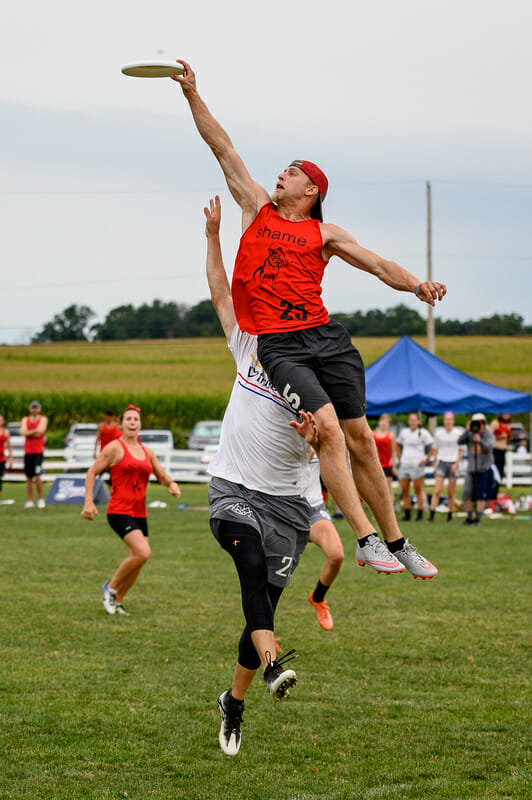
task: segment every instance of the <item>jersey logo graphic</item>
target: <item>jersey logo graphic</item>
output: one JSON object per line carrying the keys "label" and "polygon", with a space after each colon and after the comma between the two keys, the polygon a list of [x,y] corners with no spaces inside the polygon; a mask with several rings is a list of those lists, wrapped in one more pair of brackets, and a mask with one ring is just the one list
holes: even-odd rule
{"label": "jersey logo graphic", "polygon": [[261,283],[269,277],[273,283],[278,275],[281,267],[288,266],[288,262],[285,257],[282,248],[269,248],[269,255],[262,265],[255,270],[253,274],[253,278],[256,279],[257,273],[259,274],[259,279]]}
{"label": "jersey logo graphic", "polygon": [[235,547],[239,544],[239,540],[237,540],[235,539],[232,543]]}
{"label": "jersey logo graphic", "polygon": [[250,506],[242,502],[238,502],[226,507],[225,511],[231,511],[241,516],[248,517],[254,519],[253,511]]}

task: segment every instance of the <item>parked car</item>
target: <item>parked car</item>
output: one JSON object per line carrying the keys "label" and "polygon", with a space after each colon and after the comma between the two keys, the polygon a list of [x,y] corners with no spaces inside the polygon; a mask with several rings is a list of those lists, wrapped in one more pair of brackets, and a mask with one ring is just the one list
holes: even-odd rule
{"label": "parked car", "polygon": [[188,438],[188,449],[197,450],[214,449],[219,445],[222,425],[222,421],[218,420],[210,420],[208,421],[201,421],[195,424]]}
{"label": "parked car", "polygon": [[172,432],[166,429],[141,429],[139,438],[142,444],[150,447],[157,456],[168,452],[174,449],[174,440]]}
{"label": "parked car", "polygon": [[76,448],[81,445],[83,447],[94,449],[98,427],[98,423],[73,423],[70,428],[64,440],[65,447]]}
{"label": "parked car", "polygon": [[529,437],[528,432],[523,424],[518,422],[509,423],[512,430],[511,438],[507,448],[508,450],[515,451],[522,445],[529,451]]}

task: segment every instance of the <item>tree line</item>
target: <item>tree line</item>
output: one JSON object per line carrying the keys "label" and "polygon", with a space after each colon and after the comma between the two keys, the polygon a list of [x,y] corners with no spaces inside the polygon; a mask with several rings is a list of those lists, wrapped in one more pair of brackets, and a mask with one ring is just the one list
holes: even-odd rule
{"label": "tree line", "polygon": [[[87,306],[71,304],[43,326],[42,330],[32,338],[32,342],[87,341],[110,341],[136,339],[157,339],[191,337],[220,337],[224,335],[214,308],[210,300],[204,300],[191,307],[181,304],[155,300],[150,304],[143,304],[136,308],[131,304],[119,306],[109,311],[103,322],[90,324],[97,314]],[[417,311],[402,304],[385,310],[375,309],[350,313],[339,313],[330,315],[343,324],[352,336],[378,336],[426,335],[426,319]],[[436,333],[442,335],[496,335],[515,336],[532,334],[532,325],[525,325],[522,317],[518,314],[494,315],[476,320],[435,320]]]}

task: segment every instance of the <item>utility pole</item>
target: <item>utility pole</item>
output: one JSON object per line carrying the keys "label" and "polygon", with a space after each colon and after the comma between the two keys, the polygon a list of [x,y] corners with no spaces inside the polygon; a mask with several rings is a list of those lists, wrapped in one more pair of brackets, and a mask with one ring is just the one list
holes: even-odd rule
{"label": "utility pole", "polygon": [[[426,201],[427,223],[427,281],[432,281],[432,204],[431,185],[428,180],[426,183]],[[436,350],[435,343],[435,329],[433,313],[433,307],[428,304],[427,325],[427,349],[431,354],[435,354]]]}

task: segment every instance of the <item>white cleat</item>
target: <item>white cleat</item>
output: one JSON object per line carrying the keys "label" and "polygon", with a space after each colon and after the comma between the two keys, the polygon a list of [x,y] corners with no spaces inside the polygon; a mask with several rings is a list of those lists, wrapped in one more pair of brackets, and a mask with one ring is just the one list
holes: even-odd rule
{"label": "white cleat", "polygon": [[395,553],[397,557],[406,568],[410,571],[414,578],[429,579],[434,577],[438,574],[438,570],[431,562],[426,559],[418,552],[417,548],[406,539],[403,548]]}
{"label": "white cleat", "polygon": [[102,600],[105,611],[110,615],[114,615],[116,612],[116,591],[109,588],[109,581],[106,581],[102,586]]}
{"label": "white cleat", "polygon": [[229,691],[225,691],[218,699],[218,702],[222,718],[221,726],[219,736],[219,741],[221,749],[226,755],[233,756],[237,754],[240,748],[242,715],[244,710],[244,701],[236,701],[233,699],[228,699]]}
{"label": "white cleat", "polygon": [[377,534],[372,534],[366,545],[362,547],[357,543],[356,556],[357,560],[360,566],[364,566],[367,564],[372,567],[379,573],[383,573],[387,574],[403,572],[405,568],[389,550],[385,543],[378,538]]}

